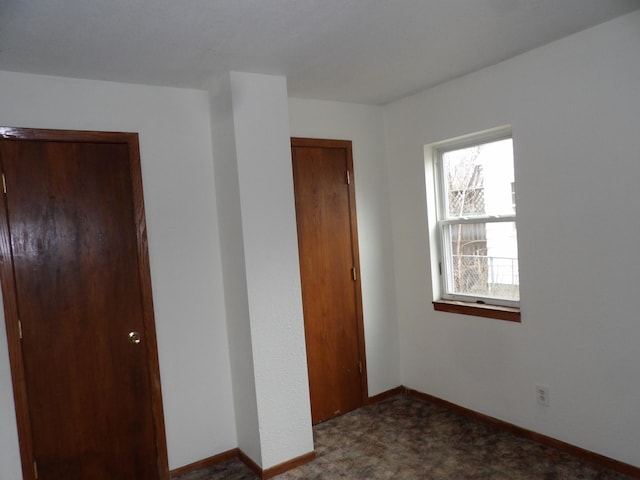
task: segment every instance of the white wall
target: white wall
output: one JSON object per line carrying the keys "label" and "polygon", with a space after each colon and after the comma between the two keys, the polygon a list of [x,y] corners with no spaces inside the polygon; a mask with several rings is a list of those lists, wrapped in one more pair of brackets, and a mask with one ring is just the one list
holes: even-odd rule
{"label": "white wall", "polygon": [[[208,94],[202,91],[152,87],[0,72],[0,125],[25,127],[124,131],[139,132],[154,303],[170,468],[176,468],[237,446],[234,417],[219,249],[213,170]],[[9,373],[7,348],[3,325],[0,344],[0,477],[14,480],[21,477]]]}
{"label": "white wall", "polygon": [[[379,393],[400,383],[493,416],[638,466],[637,433],[640,429],[639,321],[635,303],[640,276],[637,180],[640,176],[640,11],[382,108],[295,99],[289,100],[292,136],[353,139],[370,395]],[[213,170],[209,102],[206,92],[59,78],[0,72],[0,125],[139,132],[170,469],[237,447]],[[514,131],[523,322],[519,324],[432,311],[423,154],[423,145],[509,123]],[[270,427],[269,447],[258,452],[265,467],[310,449],[304,404],[309,398],[299,369],[305,366],[292,261],[298,254],[286,254],[296,223],[287,209],[271,223],[283,228],[283,246],[275,236],[264,239],[286,272],[275,273],[295,299],[260,315],[268,296],[257,289],[273,282],[269,257],[260,256],[260,235],[266,228],[260,201],[265,193],[272,205],[288,206],[291,185],[284,180],[289,171],[277,160],[275,177],[261,163],[259,144],[265,141],[289,163],[282,125],[283,83],[242,73],[235,86],[254,95],[251,112],[275,92],[279,101],[268,107],[279,114],[277,142],[255,129],[267,116],[244,116],[245,132],[257,131],[257,139],[236,141],[247,147],[240,173],[245,191],[237,190],[249,217],[241,227],[248,236],[241,253],[249,252],[247,288],[253,292],[251,311],[288,334],[294,351],[271,352],[282,341],[259,327],[253,333],[262,364],[257,365],[255,388],[266,395],[265,410],[256,413]],[[13,479],[21,476],[4,326],[0,335],[0,477]],[[277,424],[290,413],[269,373],[293,360],[294,381],[281,378],[296,398],[293,423]],[[550,385],[550,407],[535,404],[534,383]],[[276,444],[290,432],[302,442],[280,448]],[[273,190],[262,188],[253,169],[275,182]],[[393,259],[388,255],[391,246],[388,222],[392,221]],[[233,313],[246,314],[240,301]],[[395,302],[400,332],[397,340]],[[395,270],[395,291],[390,279]]]}
{"label": "white wall", "polygon": [[289,110],[291,135],[297,137],[352,140],[361,272],[361,278],[369,395],[372,396],[400,385],[399,353],[392,243],[390,224],[390,211],[384,136],[383,111],[381,107],[335,102],[289,98]]}
{"label": "white wall", "polygon": [[[640,325],[637,302],[640,277],[638,181],[640,170],[640,12],[635,12],[478,72],[391,104],[385,107],[399,319],[402,383],[413,388],[639,467],[640,395]],[[423,145],[511,123],[514,137],[521,286],[522,324],[432,311]],[[533,389],[536,382],[550,386],[550,407],[537,406]]]}
{"label": "white wall", "polygon": [[243,239],[254,368],[262,459],[253,458],[264,470],[313,450],[300,278],[292,173],[286,81],[284,77],[235,72],[231,72],[230,76]]}
{"label": "white wall", "polygon": [[259,428],[255,382],[254,357],[251,336],[251,321],[249,309],[239,185],[235,130],[233,114],[233,101],[230,78],[228,74],[212,80],[210,86],[211,112],[211,125],[215,179],[215,190],[217,201],[221,256],[232,380],[238,448],[245,454],[256,461],[260,461],[262,455]]}

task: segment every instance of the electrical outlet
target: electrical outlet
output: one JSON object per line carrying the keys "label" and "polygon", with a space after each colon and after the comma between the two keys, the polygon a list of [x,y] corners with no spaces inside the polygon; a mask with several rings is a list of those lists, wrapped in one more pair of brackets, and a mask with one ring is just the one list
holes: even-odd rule
{"label": "electrical outlet", "polygon": [[536,385],[536,400],[538,404],[545,406],[549,406],[549,388],[548,386],[540,385]]}

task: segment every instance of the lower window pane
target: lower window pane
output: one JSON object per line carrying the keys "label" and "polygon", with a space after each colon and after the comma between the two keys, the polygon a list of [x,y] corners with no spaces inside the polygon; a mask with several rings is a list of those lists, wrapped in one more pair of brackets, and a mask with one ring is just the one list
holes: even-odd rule
{"label": "lower window pane", "polygon": [[498,222],[496,223],[459,224],[449,225],[448,230],[449,255],[447,272],[448,276],[447,281],[449,293],[453,294],[519,301],[519,279],[517,245],[517,235],[515,222]]}

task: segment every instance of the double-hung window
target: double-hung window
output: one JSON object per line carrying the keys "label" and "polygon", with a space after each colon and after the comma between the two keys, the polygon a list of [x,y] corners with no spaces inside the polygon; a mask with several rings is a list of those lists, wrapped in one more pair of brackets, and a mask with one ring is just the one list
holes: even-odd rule
{"label": "double-hung window", "polygon": [[436,169],[437,233],[440,248],[438,265],[441,281],[441,298],[445,300],[473,303],[478,306],[487,305],[510,307],[519,307],[519,276],[516,219],[513,144],[510,130],[450,143],[440,144],[433,151]]}

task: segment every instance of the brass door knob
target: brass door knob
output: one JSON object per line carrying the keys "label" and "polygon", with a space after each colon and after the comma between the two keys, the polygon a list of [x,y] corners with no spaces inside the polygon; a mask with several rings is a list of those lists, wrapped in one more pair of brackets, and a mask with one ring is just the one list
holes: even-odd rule
{"label": "brass door knob", "polygon": [[141,337],[140,333],[135,331],[131,331],[128,335],[129,341],[134,344],[137,344],[141,343]]}

